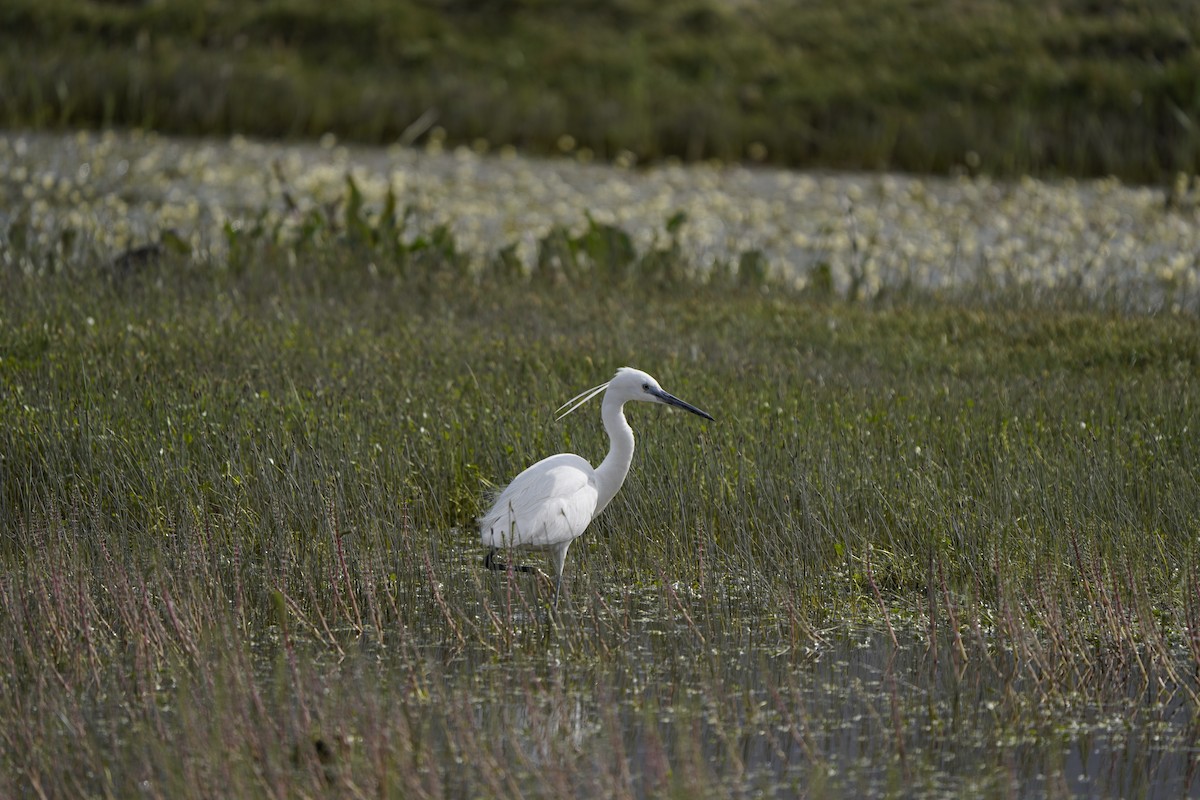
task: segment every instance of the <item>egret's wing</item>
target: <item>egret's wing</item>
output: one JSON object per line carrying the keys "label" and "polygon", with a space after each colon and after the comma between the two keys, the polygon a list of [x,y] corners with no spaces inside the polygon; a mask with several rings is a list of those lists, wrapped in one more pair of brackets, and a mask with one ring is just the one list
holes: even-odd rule
{"label": "egret's wing", "polygon": [[479,518],[481,538],[484,546],[546,548],[572,540],[582,534],[592,518],[598,498],[593,469],[585,460],[575,455],[561,454],[544,459],[528,468],[514,479],[500,494],[491,510]]}

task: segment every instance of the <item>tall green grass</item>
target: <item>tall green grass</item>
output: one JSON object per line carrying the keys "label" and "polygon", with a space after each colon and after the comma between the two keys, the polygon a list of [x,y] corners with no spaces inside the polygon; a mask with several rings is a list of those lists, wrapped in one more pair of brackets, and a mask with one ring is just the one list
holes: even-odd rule
{"label": "tall green grass", "polygon": [[972,2],[897,0],[729,3],[711,0],[553,4],[523,1],[477,4],[357,1],[336,7],[297,0],[263,5],[207,0],[161,4],[10,1],[0,13],[0,127],[140,127],[181,134],[313,137],[329,132],[366,143],[443,141],[476,146],[512,145],[534,152],[584,151],[604,158],[766,160],[776,164],[916,171],[982,170],[1003,174],[1116,175],[1131,181],[1158,182],[1197,172],[1200,56],[1200,14],[1192,4],[1161,0],[1142,2]]}
{"label": "tall green grass", "polygon": [[[1185,719],[1195,716],[1200,618],[1197,398],[1200,334],[1193,316],[1122,316],[1052,296],[1012,303],[898,294],[868,305],[788,292],[766,281],[700,280],[676,255],[566,242],[531,277],[512,274],[502,256],[481,272],[459,263],[451,241],[396,249],[350,225],[311,244],[249,234],[226,263],[201,263],[169,251],[125,273],[85,254],[60,262],[35,252],[0,274],[0,676],[0,794],[13,795],[287,796],[328,792],[415,796],[704,794],[790,790],[837,797],[850,790],[997,793],[1062,772],[1061,749],[1071,730],[1088,730],[1121,763],[1138,763],[1154,735],[1166,778],[1111,769],[1106,790],[1124,794],[1184,783]],[[481,570],[473,523],[486,491],[545,454],[569,449],[596,460],[607,446],[593,408],[556,424],[559,402],[628,363],[717,416],[711,424],[650,408],[629,409],[639,446],[625,489],[570,553],[562,619],[552,625],[537,583]],[[875,720],[855,733],[846,719]]]}

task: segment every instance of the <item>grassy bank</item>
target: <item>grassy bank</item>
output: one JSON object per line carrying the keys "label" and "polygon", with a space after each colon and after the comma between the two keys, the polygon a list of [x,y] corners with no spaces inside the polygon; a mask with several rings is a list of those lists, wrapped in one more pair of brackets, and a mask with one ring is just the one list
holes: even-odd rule
{"label": "grassy bank", "polygon": [[485,147],[511,144],[531,152],[585,151],[603,158],[765,160],[776,164],[943,172],[962,168],[1006,174],[1117,175],[1128,180],[1157,182],[1198,170],[1200,116],[1200,13],[1192,4],[1160,0],[1148,2],[973,2],[898,0],[730,3],[709,1],[578,3],[505,2],[478,4],[357,1],[332,8],[310,1],[252,4],[205,0],[160,4],[14,1],[0,11],[0,128],[136,126],[183,134],[313,137],[329,132],[362,142],[445,141]]}
{"label": "grassy bank", "polygon": [[[531,276],[462,272],[448,247],[387,252],[351,230],[302,248],[250,236],[232,261],[204,263],[170,251],[117,274],[84,258],[39,275],[9,267],[0,273],[0,513],[4,614],[0,619],[0,794],[293,796],[299,793],[580,796],[801,791],[814,796],[903,789],[923,795],[1038,791],[1064,774],[1080,730],[1111,765],[1089,771],[1099,793],[1138,794],[1159,785],[1183,791],[1200,653],[1196,426],[1200,331],[1193,316],[1118,316],[1050,298],[953,304],[920,294],[854,306],[820,294],[764,293],[762,285],[700,285],[669,254],[609,257],[628,282],[550,269]],[[536,584],[482,570],[471,526],[485,489],[547,453],[570,449],[595,460],[606,448],[594,408],[555,424],[552,409],[623,364],[637,365],[718,418],[711,424],[652,408],[630,409],[640,446],[626,488],[570,555],[563,620],[549,626]]]}

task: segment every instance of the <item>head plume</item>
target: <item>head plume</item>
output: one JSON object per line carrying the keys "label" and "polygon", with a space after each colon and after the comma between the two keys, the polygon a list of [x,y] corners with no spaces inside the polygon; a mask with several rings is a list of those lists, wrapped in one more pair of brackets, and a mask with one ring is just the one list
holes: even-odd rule
{"label": "head plume", "polygon": [[599,385],[586,390],[580,393],[566,402],[556,410],[556,421],[560,420],[576,410],[607,389],[609,382],[607,381]]}

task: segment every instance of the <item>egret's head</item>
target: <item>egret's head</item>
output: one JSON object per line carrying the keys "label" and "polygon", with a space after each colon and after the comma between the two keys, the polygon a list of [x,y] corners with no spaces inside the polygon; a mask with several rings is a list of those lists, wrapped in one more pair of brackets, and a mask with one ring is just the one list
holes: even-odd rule
{"label": "egret's head", "polygon": [[714,419],[711,415],[683,401],[664,391],[653,377],[642,371],[624,366],[618,370],[612,380],[580,393],[558,409],[558,420],[579,408],[591,399],[603,393],[606,401],[612,400],[620,404],[635,400],[667,404],[681,408],[710,420]]}
{"label": "egret's head", "polygon": [[640,401],[661,403],[678,407],[710,420],[714,420],[711,415],[679,399],[663,390],[655,378],[640,370],[627,367],[619,369],[613,379],[609,382],[606,396],[614,396],[619,402]]}

